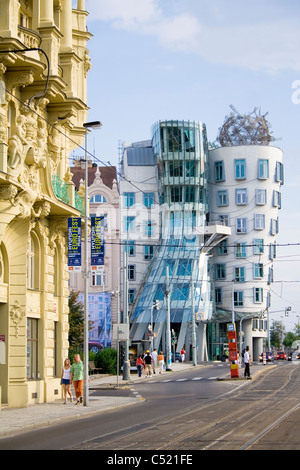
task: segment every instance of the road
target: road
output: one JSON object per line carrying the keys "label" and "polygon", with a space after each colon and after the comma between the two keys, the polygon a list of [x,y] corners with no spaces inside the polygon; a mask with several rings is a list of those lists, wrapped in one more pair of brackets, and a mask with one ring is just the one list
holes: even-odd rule
{"label": "road", "polygon": [[[158,375],[141,383],[136,383],[133,389],[126,392],[141,395],[145,400],[135,406],[100,414],[91,418],[85,418],[34,432],[30,432],[0,441],[0,449],[39,449],[98,450],[131,451],[142,450],[166,452],[172,451],[184,452],[200,450],[285,449],[300,449],[299,427],[300,407],[299,387],[300,383],[300,368],[298,363],[277,363],[275,368],[266,367],[266,371],[254,380],[243,381],[217,380],[229,370],[214,365],[199,369],[190,369],[181,373]],[[108,392],[95,390],[91,393],[99,394]]]}

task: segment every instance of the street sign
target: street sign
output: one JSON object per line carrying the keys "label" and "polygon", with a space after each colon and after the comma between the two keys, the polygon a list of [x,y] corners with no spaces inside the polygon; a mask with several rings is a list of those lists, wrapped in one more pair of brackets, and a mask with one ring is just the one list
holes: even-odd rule
{"label": "street sign", "polygon": [[232,332],[235,331],[235,323],[230,323],[228,324],[227,325],[227,330],[228,332]]}
{"label": "street sign", "polygon": [[81,219],[73,217],[74,218],[68,218],[68,270],[75,272],[81,271]]}
{"label": "street sign", "polygon": [[104,215],[99,217],[91,217],[91,266],[92,270],[102,271],[104,264]]}
{"label": "street sign", "polygon": [[113,324],[112,340],[126,341],[129,340],[129,324],[122,323]]}

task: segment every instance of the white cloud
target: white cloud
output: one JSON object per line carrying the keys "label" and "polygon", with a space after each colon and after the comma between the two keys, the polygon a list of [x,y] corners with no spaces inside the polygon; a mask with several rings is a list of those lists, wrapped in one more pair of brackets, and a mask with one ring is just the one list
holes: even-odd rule
{"label": "white cloud", "polygon": [[277,20],[277,21],[243,25],[234,25],[230,27],[222,27],[207,29],[204,31],[201,39],[201,55],[207,59],[219,63],[249,68],[254,70],[262,68],[271,71],[275,71],[288,68],[296,70],[300,70],[300,66],[299,55],[297,51],[300,38],[300,31],[298,22],[283,20]]}
{"label": "white cloud", "polygon": [[171,49],[187,51],[197,51],[201,29],[199,21],[194,17],[189,14],[182,14],[171,18],[165,19],[157,25],[156,30],[157,35],[162,45]]}
{"label": "white cloud", "polygon": [[[265,15],[268,2],[256,3],[253,9],[238,2],[238,8],[234,9],[234,2],[216,2],[215,7],[211,6],[204,0],[201,10],[199,3],[195,4],[193,0],[163,3],[167,0],[87,0],[87,7],[90,13],[90,20],[99,19],[106,22],[110,22],[114,28],[122,29],[143,35],[152,35],[164,48],[174,51],[181,51],[192,52],[210,62],[246,68],[254,70],[263,69],[273,72],[284,69],[300,70],[298,47],[300,40],[300,21],[290,13],[282,16],[280,8],[274,9],[271,16]],[[228,7],[232,9],[232,19],[229,14]],[[255,13],[260,13],[257,18],[254,22]]]}
{"label": "white cloud", "polygon": [[120,29],[139,31],[144,33],[144,28],[156,21],[160,18],[161,12],[156,0],[93,0],[88,2],[87,3],[87,8],[93,20],[98,19],[112,23],[113,27]]}

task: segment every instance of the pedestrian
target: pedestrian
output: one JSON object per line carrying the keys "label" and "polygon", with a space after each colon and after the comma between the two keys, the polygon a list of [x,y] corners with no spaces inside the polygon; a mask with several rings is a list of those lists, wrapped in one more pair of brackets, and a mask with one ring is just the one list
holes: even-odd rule
{"label": "pedestrian", "polygon": [[142,375],[143,370],[144,366],[144,362],[141,355],[140,354],[137,360],[137,364],[136,362],[138,372],[138,376],[141,377]]}
{"label": "pedestrian", "polygon": [[158,373],[162,374],[164,369],[164,356],[162,351],[161,350],[158,356],[158,359],[160,368],[160,372]]}
{"label": "pedestrian", "polygon": [[158,356],[157,351],[158,350],[154,349],[151,355],[152,357],[153,362],[152,363],[153,372],[154,374],[157,372],[155,372],[157,364],[157,360]]}
{"label": "pedestrian", "polygon": [[240,366],[240,359],[239,350],[237,350],[236,359],[234,362],[238,365],[238,369]]}
{"label": "pedestrian", "polygon": [[148,350],[144,359],[145,364],[146,368],[146,376],[152,377],[152,358],[149,351]]}
{"label": "pedestrian", "polygon": [[184,362],[185,360],[185,351],[183,347],[180,354],[181,354],[181,361]]}
{"label": "pedestrian", "polygon": [[63,388],[63,391],[65,399],[64,404],[67,404],[67,400],[68,394],[70,397],[70,401],[71,403],[73,399],[71,389],[71,366],[70,359],[66,358],[64,362],[64,365],[62,369],[61,378],[61,384]]}
{"label": "pedestrian", "polygon": [[245,367],[244,372],[244,377],[246,377],[250,378],[250,359],[249,346],[247,346],[244,353],[244,363]]}
{"label": "pedestrian", "polygon": [[77,402],[76,400],[76,405],[83,402],[83,388],[84,374],[84,370],[83,363],[79,354],[75,354],[74,359],[74,361],[71,367],[71,381],[73,381],[73,383],[75,391]]}

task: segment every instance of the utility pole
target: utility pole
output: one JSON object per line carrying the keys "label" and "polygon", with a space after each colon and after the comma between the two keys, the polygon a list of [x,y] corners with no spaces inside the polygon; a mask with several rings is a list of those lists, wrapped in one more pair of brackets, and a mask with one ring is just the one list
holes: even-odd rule
{"label": "utility pole", "polygon": [[85,198],[84,196],[85,204],[85,210],[84,214],[85,226],[85,265],[84,276],[85,280],[84,289],[84,382],[83,405],[88,406],[89,387],[88,378],[89,378],[88,371],[88,332],[89,310],[88,298],[89,276],[88,249],[88,223],[89,219],[88,208],[88,167],[87,144],[87,138],[88,128],[100,128],[102,125],[100,121],[94,121],[92,122],[84,123],[83,126],[85,129]]}
{"label": "utility pole", "polygon": [[197,364],[197,357],[196,338],[196,327],[195,316],[194,297],[194,283],[193,278],[192,276],[191,285],[192,307],[192,354],[193,366],[196,366]]}
{"label": "utility pole", "polygon": [[169,268],[167,265],[166,270],[166,292],[165,292],[167,303],[166,325],[166,370],[168,371],[172,370],[171,359],[171,338],[170,317],[170,300],[169,279]]}
{"label": "utility pole", "polygon": [[[125,259],[124,276],[125,276],[124,280],[125,294],[124,292],[125,297],[124,314],[124,323],[129,326],[128,310],[128,245],[129,244],[125,245]],[[124,354],[123,373],[123,380],[129,380],[130,376],[129,357],[129,338],[125,340]],[[128,328],[128,333],[129,331],[129,327]]]}

